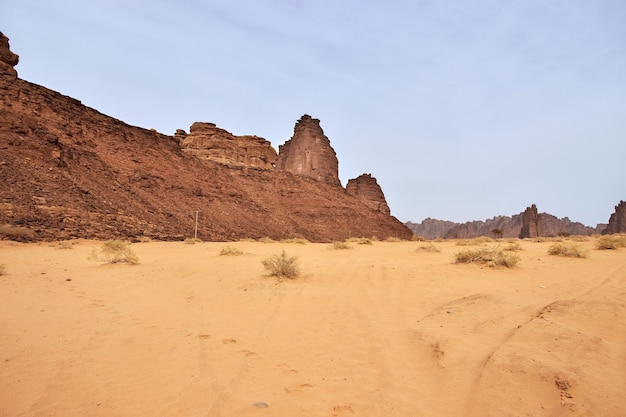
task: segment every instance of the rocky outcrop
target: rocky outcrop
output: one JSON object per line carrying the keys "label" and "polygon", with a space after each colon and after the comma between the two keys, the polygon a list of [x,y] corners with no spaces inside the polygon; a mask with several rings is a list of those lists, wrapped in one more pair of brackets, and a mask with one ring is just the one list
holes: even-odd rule
{"label": "rocky outcrop", "polygon": [[[0,239],[27,240],[55,240],[77,238],[102,239],[121,238],[134,240],[145,237],[162,240],[179,240],[194,235],[195,215],[198,209],[198,237],[205,240],[220,241],[268,237],[275,239],[301,237],[316,242],[329,242],[356,236],[410,239],[413,233],[394,217],[370,209],[343,189],[322,181],[273,169],[250,169],[245,166],[226,165],[189,155],[179,144],[189,136],[182,130],[175,137],[132,126],[85,106],[78,100],[15,77],[0,74],[0,208]],[[242,161],[231,155],[227,160]],[[259,155],[257,151],[242,155]]]}
{"label": "rocky outcrop", "polygon": [[522,227],[520,233],[519,238],[523,239],[526,238],[533,238],[537,237],[546,236],[545,231],[545,225],[542,217],[538,213],[536,205],[532,203],[532,206],[527,208],[522,214]]}
{"label": "rocky outcrop", "polygon": [[615,206],[615,211],[610,217],[607,227],[602,231],[602,235],[607,234],[626,233],[626,202],[620,200],[620,203]]}
{"label": "rocky outcrop", "polygon": [[405,223],[417,235],[430,239],[440,238],[453,239],[464,239],[482,236],[496,237],[493,232],[496,229],[502,232],[502,238],[518,238],[523,234],[533,237],[548,237],[562,235],[590,235],[598,232],[595,228],[589,227],[577,222],[572,222],[568,217],[560,218],[547,213],[538,213],[535,204],[521,213],[511,216],[498,216],[482,221],[472,221],[464,223],[458,223],[432,219],[426,219],[421,223]]}
{"label": "rocky outcrop", "polygon": [[289,172],[298,175],[310,177],[334,185],[341,186],[338,174],[338,161],[335,152],[320,126],[320,121],[305,114],[297,121],[292,138],[279,147],[278,157],[276,161],[276,169]]}
{"label": "rocky outcrop", "polygon": [[184,152],[199,158],[209,160],[231,166],[250,167],[273,169],[277,156],[276,152],[269,141],[257,136],[236,136],[212,123],[196,122],[191,125],[189,135],[179,129],[174,136],[179,140]]}
{"label": "rocky outcrop", "polygon": [[359,199],[372,209],[390,215],[390,209],[385,199],[383,192],[376,179],[369,174],[363,174],[355,179],[350,179],[347,184],[346,191]]}
{"label": "rocky outcrop", "polygon": [[9,76],[17,77],[17,71],[13,68],[19,63],[19,56],[11,51],[9,45],[9,39],[0,31],[0,74],[11,75]]}

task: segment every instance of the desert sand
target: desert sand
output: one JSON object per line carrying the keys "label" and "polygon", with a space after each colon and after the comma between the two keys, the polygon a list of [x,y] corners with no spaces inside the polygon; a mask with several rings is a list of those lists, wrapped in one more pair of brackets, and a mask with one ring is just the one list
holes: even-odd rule
{"label": "desert sand", "polygon": [[[593,250],[594,238],[581,243],[590,249],[589,259],[565,258],[546,254],[551,242],[521,241],[520,264],[511,270],[452,263],[454,254],[464,248],[451,241],[435,243],[441,252],[419,250],[421,242],[376,242],[346,250],[331,249],[329,244],[264,243],[256,242],[214,243],[153,242],[132,244],[140,265],[101,265],[87,258],[102,242],[80,241],[67,250],[51,243],[27,244],[0,242],[0,264],[6,265],[0,283],[0,416],[404,416],[626,416],[626,250]],[[279,281],[266,275],[260,260],[283,250],[300,258],[301,278]],[[239,256],[220,256],[220,250],[228,244],[245,252]]]}

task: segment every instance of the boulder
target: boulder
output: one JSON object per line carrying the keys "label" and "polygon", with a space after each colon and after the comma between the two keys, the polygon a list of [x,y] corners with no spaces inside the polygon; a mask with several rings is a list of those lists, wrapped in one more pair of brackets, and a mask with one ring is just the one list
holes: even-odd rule
{"label": "boulder", "polygon": [[276,160],[277,154],[269,141],[257,136],[236,136],[212,123],[196,122],[191,125],[189,135],[179,128],[174,136],[179,141],[184,152],[199,158],[237,167],[252,167],[268,169],[272,169]]}
{"label": "boulder", "polygon": [[9,44],[9,38],[5,36],[1,31],[0,33],[0,74],[4,74],[12,76],[17,78],[17,71],[13,68],[19,63],[19,56],[10,51]]}
{"label": "boulder", "polygon": [[279,147],[278,157],[276,161],[276,169],[286,171],[295,174],[310,177],[334,185],[341,186],[338,174],[338,160],[335,152],[320,126],[320,121],[305,114],[297,121],[292,138]]}
{"label": "boulder", "polygon": [[602,232],[602,234],[609,234],[626,233],[626,202],[620,200],[620,203],[615,206],[615,211],[610,217],[609,222],[607,226]]}
{"label": "boulder", "polygon": [[361,200],[369,207],[374,210],[382,212],[389,215],[390,213],[390,209],[385,199],[382,189],[378,184],[376,178],[372,177],[371,174],[363,174],[354,179],[350,179],[347,184],[346,189],[347,192]]}

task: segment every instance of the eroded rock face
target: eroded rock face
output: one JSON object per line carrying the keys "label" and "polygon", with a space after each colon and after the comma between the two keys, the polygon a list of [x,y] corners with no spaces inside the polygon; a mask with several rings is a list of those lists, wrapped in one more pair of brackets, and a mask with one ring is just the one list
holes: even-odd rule
{"label": "eroded rock face", "polygon": [[294,127],[294,136],[283,145],[279,145],[279,153],[276,162],[276,169],[286,171],[294,174],[306,176],[335,185],[341,186],[338,174],[338,161],[335,152],[320,126],[320,121],[304,114]]}
{"label": "eroded rock face", "polygon": [[17,77],[17,71],[13,68],[19,63],[19,56],[10,51],[9,44],[9,39],[0,31],[0,74],[4,74],[14,76],[12,77]]}
{"label": "eroded rock face", "polygon": [[532,206],[527,208],[522,214],[522,228],[520,234],[520,239],[529,238],[533,238],[543,236],[545,236],[545,225],[541,216],[538,212],[536,205],[532,203]]}
{"label": "eroded rock face", "polygon": [[350,179],[347,184],[346,189],[347,192],[363,201],[366,205],[374,210],[382,212],[386,214],[390,214],[390,209],[386,201],[382,190],[375,178],[370,175],[372,174],[363,174],[355,179]]}
{"label": "eroded rock face", "polygon": [[174,137],[179,140],[184,152],[202,159],[209,160],[231,166],[253,167],[271,169],[276,161],[277,154],[269,141],[257,136],[236,136],[212,123],[196,122],[190,128],[189,135],[182,130],[178,129]]}
{"label": "eroded rock face", "polygon": [[607,226],[602,232],[602,234],[607,234],[626,233],[626,202],[620,200],[620,203],[615,206],[615,211],[610,217],[609,222]]}

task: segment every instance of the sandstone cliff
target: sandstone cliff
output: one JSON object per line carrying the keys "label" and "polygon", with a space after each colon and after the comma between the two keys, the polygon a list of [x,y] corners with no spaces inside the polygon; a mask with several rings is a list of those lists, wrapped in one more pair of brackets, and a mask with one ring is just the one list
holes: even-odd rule
{"label": "sandstone cliff", "polygon": [[626,233],[626,202],[620,200],[620,203],[615,206],[615,211],[610,217],[609,222],[607,226],[602,232],[602,234],[607,234]]}
{"label": "sandstone cliff", "polygon": [[181,130],[177,130],[175,136],[181,140],[180,144],[184,152],[193,156],[231,166],[251,167],[273,169],[276,161],[276,152],[269,141],[257,136],[236,136],[212,123],[197,122],[192,124],[188,134]]}
{"label": "sandstone cliff", "polygon": [[[189,135],[179,131],[176,138],[126,124],[83,105],[80,101],[9,75],[0,75],[0,203],[0,237],[18,240],[46,240],[76,238],[119,238],[134,239],[142,237],[169,240],[193,236],[195,213],[199,209],[198,237],[207,240],[220,241],[266,237],[277,239],[300,237],[319,242],[341,240],[351,236],[367,236],[411,238],[412,232],[395,218],[372,210],[339,187],[326,182],[288,172],[251,166],[255,158],[243,159],[244,166],[227,165],[189,155],[179,145]],[[237,155],[234,162],[242,162]]]}
{"label": "sandstone cliff", "polygon": [[13,68],[19,63],[19,56],[12,52],[9,47],[9,39],[0,31],[0,74],[3,74],[15,77],[17,77],[17,71]]}
{"label": "sandstone cliff", "polygon": [[522,214],[522,227],[519,236],[520,239],[527,238],[533,238],[542,236],[546,236],[544,219],[538,212],[536,205],[532,203],[532,206],[527,208]]}
{"label": "sandstone cliff", "polygon": [[337,186],[341,186],[338,174],[338,161],[335,152],[320,126],[320,121],[306,114],[295,124],[293,137],[279,147],[278,157],[276,161],[276,169],[286,171],[295,174],[309,177]]}
{"label": "sandstone cliff", "polygon": [[378,184],[376,178],[372,177],[371,174],[363,174],[355,179],[349,179],[345,190],[350,194],[353,195],[364,202],[369,207],[374,210],[379,211],[386,214],[390,214],[390,209],[386,201],[385,197],[381,188]]}

